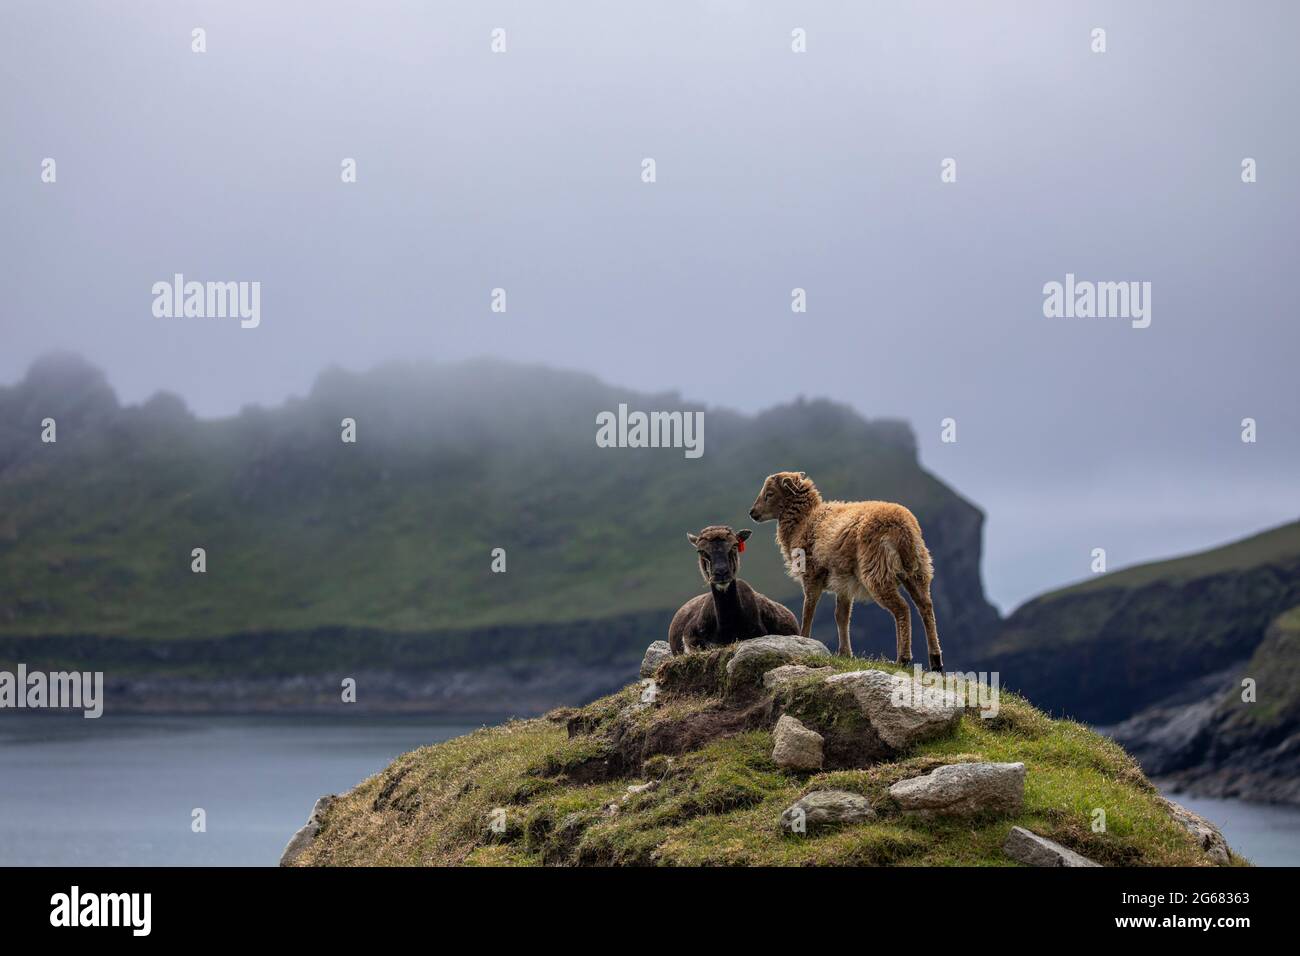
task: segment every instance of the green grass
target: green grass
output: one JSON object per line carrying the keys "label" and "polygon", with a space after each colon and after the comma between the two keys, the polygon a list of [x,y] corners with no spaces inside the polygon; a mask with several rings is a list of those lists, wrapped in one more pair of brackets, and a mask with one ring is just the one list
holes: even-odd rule
{"label": "green grass", "polygon": [[1241,672],[1243,676],[1256,680],[1255,699],[1249,703],[1242,700],[1243,689],[1239,686],[1230,691],[1219,709],[1231,734],[1252,733],[1275,733],[1286,727],[1300,723],[1300,606],[1278,616],[1270,625],[1263,640]]}
{"label": "green grass", "polygon": [[[1001,694],[999,719],[987,720],[968,710],[954,734],[872,767],[806,775],[783,772],[771,762],[772,734],[762,727],[712,739],[684,752],[656,754],[627,774],[583,784],[568,776],[612,748],[602,731],[651,734],[706,708],[724,708],[720,685],[697,681],[690,691],[667,692],[660,706],[629,716],[624,709],[639,696],[635,685],[585,707],[492,728],[406,754],[335,802],[317,840],[300,861],[304,865],[916,865],[1013,866],[1000,849],[1012,825],[1025,826],[1107,865],[1194,866],[1209,864],[1190,836],[1170,818],[1158,793],[1122,748],[1076,723],[1051,720],[1018,696]],[[924,820],[900,814],[887,795],[890,784],[949,762],[1022,760],[1027,766],[1025,809],[1014,817]],[[875,821],[804,836],[783,834],[777,823],[782,810],[811,789],[843,788],[867,795],[880,814]],[[708,655],[691,655],[671,663],[685,674],[710,670]],[[833,660],[838,669],[895,668],[882,662]],[[506,809],[506,830],[495,834],[486,824],[494,808]],[[627,797],[627,786],[656,780],[651,791]],[[576,721],[589,731],[570,739],[565,724]],[[1093,832],[1097,809],[1105,811],[1105,832]],[[668,665],[659,673],[666,689],[673,684]]]}

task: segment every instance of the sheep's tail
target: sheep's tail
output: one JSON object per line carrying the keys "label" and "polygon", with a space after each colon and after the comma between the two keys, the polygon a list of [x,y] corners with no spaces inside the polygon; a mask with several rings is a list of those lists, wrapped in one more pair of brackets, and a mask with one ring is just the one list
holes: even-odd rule
{"label": "sheep's tail", "polygon": [[883,585],[897,580],[906,574],[905,563],[894,540],[894,532],[892,531],[872,543],[864,542],[860,552],[860,565],[864,578],[870,582]]}
{"label": "sheep's tail", "polygon": [[933,562],[932,557],[919,531],[909,530],[907,538],[912,558],[905,571],[905,577],[922,580],[928,583],[933,577]]}
{"label": "sheep's tail", "polygon": [[885,569],[890,577],[897,578],[904,576],[906,572],[906,566],[895,542],[892,537],[884,537],[881,543],[881,555]]}
{"label": "sheep's tail", "polygon": [[932,558],[923,540],[918,533],[902,524],[891,528],[878,539],[877,546],[864,548],[865,566],[866,575],[871,581],[886,585],[904,579],[921,579],[929,582],[933,574]]}

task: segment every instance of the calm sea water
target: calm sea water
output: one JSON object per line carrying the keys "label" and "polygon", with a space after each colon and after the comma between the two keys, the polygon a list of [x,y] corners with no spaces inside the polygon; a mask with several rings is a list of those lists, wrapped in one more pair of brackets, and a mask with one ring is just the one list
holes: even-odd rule
{"label": "calm sea water", "polygon": [[[429,718],[350,718],[113,716],[92,720],[56,714],[20,714],[0,713],[0,865],[128,866],[133,865],[275,865],[290,836],[304,824],[318,796],[345,791],[404,752],[471,731],[479,726]],[[206,810],[206,833],[191,832],[193,809]]]}
{"label": "calm sea water", "polygon": [[[322,794],[347,790],[401,753],[472,730],[479,724],[450,723],[430,718],[146,717],[116,717],[90,721],[76,716],[16,714],[11,711],[0,714],[0,865],[128,866],[133,865],[275,865],[287,840],[305,821],[315,800]],[[1232,846],[1259,865],[1300,865],[1300,809],[1174,796],[1177,800],[1219,825]],[[196,807],[206,810],[207,832],[192,833],[191,814]]]}

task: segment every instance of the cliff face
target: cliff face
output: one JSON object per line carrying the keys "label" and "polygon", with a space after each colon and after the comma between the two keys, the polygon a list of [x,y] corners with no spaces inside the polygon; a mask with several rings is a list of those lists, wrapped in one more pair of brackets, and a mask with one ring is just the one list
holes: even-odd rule
{"label": "cliff face", "polygon": [[[979,667],[999,671],[1004,686],[1024,689],[1036,704],[1051,712],[1102,725],[1139,760],[1146,772],[1172,787],[1203,795],[1300,804],[1300,611],[1300,522],[1210,551],[1122,571],[1033,600],[1015,612],[979,658]],[[1247,686],[1255,686],[1255,699],[1242,699]]]}
{"label": "cliff face", "polygon": [[[366,374],[326,371],[306,398],[220,420],[196,420],[174,396],[159,396],[140,406],[121,407],[99,371],[70,355],[38,362],[24,381],[0,391],[0,659],[94,661],[97,642],[111,637],[114,665],[140,678],[180,671],[188,677],[299,674],[358,667],[427,670],[489,666],[501,669],[633,661],[648,641],[662,636],[672,612],[701,587],[685,533],[711,523],[750,524],[745,514],[767,473],[787,468],[806,470],[830,497],[897,499],[918,513],[938,569],[934,594],[945,651],[957,662],[994,631],[998,619],[979,582],[982,513],[919,467],[910,430],[898,421],[873,422],[828,401],[797,401],[752,417],[700,406],[673,394],[636,394],[579,374],[494,362],[385,366]],[[604,448],[596,446],[596,416],[624,404],[634,411],[704,411],[703,456],[688,459],[680,448]],[[759,525],[740,572],[757,588],[798,608],[797,586],[783,574],[769,526]],[[862,608],[854,619],[855,643],[865,653],[893,654],[892,622],[882,610]],[[58,442],[41,444],[41,420],[58,422]],[[206,549],[207,573],[191,573],[191,551]],[[817,636],[834,642],[828,599]],[[356,443],[340,441],[343,418],[356,420]],[[506,550],[506,574],[491,571],[494,548]]]}
{"label": "cliff face", "polygon": [[1006,686],[1027,688],[1036,703],[1051,711],[1093,723],[1108,724],[1120,721],[1181,691],[1187,685],[1250,657],[1263,640],[1270,621],[1300,601],[1300,523],[1294,523],[1222,548],[1176,560],[1151,564],[1115,573],[1034,599],[1010,615],[998,637],[979,654],[980,666],[999,670]]}
{"label": "cliff face", "polygon": [[1113,729],[1112,735],[1139,758],[1148,773],[1160,776],[1169,786],[1199,795],[1300,804],[1300,606],[1274,619],[1250,659],[1209,677],[1185,691],[1181,699],[1164,702],[1142,711]]}

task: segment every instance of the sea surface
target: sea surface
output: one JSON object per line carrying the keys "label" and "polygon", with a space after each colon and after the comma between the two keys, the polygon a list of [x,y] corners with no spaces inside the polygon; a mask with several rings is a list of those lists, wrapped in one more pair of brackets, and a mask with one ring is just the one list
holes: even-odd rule
{"label": "sea surface", "polygon": [[[319,796],[346,791],[402,753],[473,730],[482,724],[434,718],[387,717],[329,718],[237,716],[112,716],[89,721],[78,715],[9,713],[0,713],[0,865],[81,866],[189,865],[274,866],[291,835],[304,824]],[[194,832],[194,809],[204,810],[206,832]]]}
{"label": "sea surface", "polygon": [[[192,865],[274,866],[289,837],[303,825],[319,795],[346,791],[405,751],[468,732],[494,720],[451,722],[436,718],[387,717],[327,718],[230,716],[118,716],[93,720],[60,714],[0,714],[0,865],[79,866]],[[1232,847],[1259,865],[1300,865],[1300,809],[1171,795],[1220,826]],[[204,810],[206,832],[193,832],[194,809]]]}

